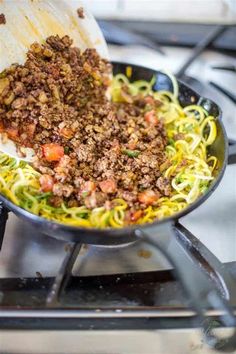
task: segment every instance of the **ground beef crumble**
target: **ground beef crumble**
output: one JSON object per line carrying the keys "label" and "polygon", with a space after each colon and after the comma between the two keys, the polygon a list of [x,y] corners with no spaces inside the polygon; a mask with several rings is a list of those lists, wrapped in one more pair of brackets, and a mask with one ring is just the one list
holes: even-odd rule
{"label": "ground beef crumble", "polygon": [[83,7],[81,7],[77,9],[77,13],[79,17],[79,18],[84,19],[85,18],[84,11]]}
{"label": "ground beef crumble", "polygon": [[107,208],[112,207],[111,203],[114,198],[122,198],[126,200],[131,210],[139,209],[156,203],[159,197],[170,195],[171,191],[169,181],[161,177],[160,167],[166,162],[165,148],[167,141],[164,128],[160,118],[155,116],[155,110],[161,103],[150,96],[131,96],[126,87],[122,88],[120,102],[113,103],[107,97],[107,89],[110,84],[111,65],[100,57],[94,49],[87,49],[82,53],[78,48],[72,47],[72,40],[68,37],[50,36],[44,44],[33,43],[27,55],[27,59],[24,65],[14,64],[0,74],[0,132],[6,132],[9,138],[24,146],[32,147],[37,154],[32,166],[42,173],[40,180],[42,192],[52,191],[50,201],[52,205],[59,206],[63,200],[70,206],[83,205],[92,208],[103,205]]}
{"label": "ground beef crumble", "polygon": [[6,19],[4,14],[2,14],[4,13],[0,14],[0,25],[6,24]]}

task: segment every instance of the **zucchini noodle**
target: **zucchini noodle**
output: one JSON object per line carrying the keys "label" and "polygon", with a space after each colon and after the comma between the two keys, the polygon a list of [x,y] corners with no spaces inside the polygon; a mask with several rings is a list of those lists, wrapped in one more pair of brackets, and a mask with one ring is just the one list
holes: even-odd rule
{"label": "zucchini noodle", "polygon": [[[208,189],[209,185],[214,178],[214,171],[217,167],[217,157],[208,155],[207,148],[216,140],[217,132],[215,118],[209,115],[205,109],[195,104],[182,108],[178,100],[178,85],[174,76],[169,75],[173,85],[173,92],[163,91],[154,92],[152,88],[155,82],[154,78],[149,82],[142,80],[131,83],[125,75],[119,74],[112,79],[111,94],[113,102],[119,102],[121,89],[124,84],[128,86],[129,92],[133,95],[141,94],[145,96],[149,94],[163,103],[157,109],[157,116],[164,122],[168,140],[166,148],[167,162],[161,166],[162,175],[171,180],[172,192],[171,197],[161,197],[154,206],[148,206],[136,222],[138,224],[152,222],[156,219],[161,219],[179,212],[191,204]],[[104,228],[109,227],[120,228],[125,226],[128,207],[127,203],[122,199],[115,199],[112,203],[112,210],[101,207],[89,209],[84,206],[76,207],[67,207],[64,202],[60,207],[54,207],[50,205],[49,200],[51,192],[43,193],[40,190],[39,178],[41,174],[35,170],[26,162],[20,161],[0,152],[0,192],[15,204],[30,212],[56,222],[79,227],[87,227]],[[132,69],[127,68],[127,76],[131,77]],[[179,139],[175,139],[178,133]]]}

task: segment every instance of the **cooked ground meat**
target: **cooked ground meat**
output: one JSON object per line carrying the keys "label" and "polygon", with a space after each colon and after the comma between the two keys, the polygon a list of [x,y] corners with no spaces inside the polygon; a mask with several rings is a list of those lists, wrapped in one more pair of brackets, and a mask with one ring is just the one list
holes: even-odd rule
{"label": "cooked ground meat", "polygon": [[77,13],[79,17],[79,18],[84,19],[85,18],[84,14],[84,10],[83,7],[81,7],[77,9]]}
{"label": "cooked ground meat", "polygon": [[171,194],[171,188],[169,179],[164,177],[159,177],[156,183],[156,185],[160,192],[165,196],[170,196]]}
{"label": "cooked ground meat", "polygon": [[155,204],[161,195],[169,195],[170,191],[169,181],[161,178],[160,167],[166,162],[165,148],[167,141],[163,125],[153,109],[162,103],[152,97],[131,96],[125,86],[121,90],[121,103],[112,103],[107,97],[107,89],[110,83],[111,65],[100,57],[94,49],[88,49],[82,53],[78,48],[72,47],[72,40],[68,37],[50,36],[44,45],[33,43],[27,55],[27,59],[24,65],[14,64],[0,75],[0,131],[7,133],[8,137],[15,141],[20,145],[31,147],[36,151],[36,157],[32,165],[44,175],[40,179],[42,192],[52,192],[51,204],[57,206],[64,200],[69,206],[82,205],[91,208],[103,205],[107,208],[111,207],[110,202],[116,198],[124,198],[132,210]]}
{"label": "cooked ground meat", "polygon": [[6,24],[6,19],[4,14],[2,14],[4,13],[0,14],[0,25],[5,24]]}

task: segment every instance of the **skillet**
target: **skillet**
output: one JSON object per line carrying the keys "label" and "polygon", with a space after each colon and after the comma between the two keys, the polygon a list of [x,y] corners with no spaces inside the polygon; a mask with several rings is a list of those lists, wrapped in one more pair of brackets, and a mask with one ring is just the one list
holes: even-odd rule
{"label": "skillet", "polygon": [[[213,283],[194,262],[187,251],[182,247],[174,230],[174,226],[176,221],[196,208],[206,200],[216,188],[222,179],[227,164],[228,156],[228,142],[225,130],[222,121],[222,114],[221,110],[217,104],[209,99],[202,97],[189,87],[180,81],[178,81],[179,87],[179,101],[182,106],[193,104],[201,105],[208,113],[216,118],[217,132],[217,137],[214,143],[209,147],[209,153],[216,156],[218,160],[218,167],[215,173],[215,177],[206,193],[199,198],[192,204],[180,212],[166,219],[143,225],[135,225],[118,229],[101,229],[74,227],[53,222],[33,214],[17,206],[0,194],[0,199],[5,207],[30,223],[36,226],[39,231],[50,236],[69,242],[79,244],[83,243],[87,244],[102,245],[119,245],[137,241],[141,239],[156,247],[162,252],[172,265],[185,291],[190,305],[196,312],[201,322],[204,323],[205,316],[205,311],[210,308],[220,313],[220,320],[223,326],[236,327],[236,321],[227,299],[223,297]],[[153,87],[154,90],[165,90],[172,91],[172,82],[168,76],[160,72],[140,66],[125,63],[113,62],[113,74],[121,73],[125,74],[127,65],[132,66],[132,72],[131,81],[136,80],[150,80],[155,75],[156,81]],[[226,339],[220,339],[209,329],[204,328],[203,332],[206,340],[211,347],[223,351],[230,351],[235,349],[236,345],[236,329],[232,336]],[[229,274],[226,279],[231,291],[232,297],[236,297],[236,284]]]}

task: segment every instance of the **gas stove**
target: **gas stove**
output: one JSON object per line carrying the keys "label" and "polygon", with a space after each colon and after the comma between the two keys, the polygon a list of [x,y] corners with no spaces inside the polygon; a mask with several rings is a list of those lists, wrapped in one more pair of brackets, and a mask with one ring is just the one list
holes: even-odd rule
{"label": "gas stove", "polygon": [[[207,353],[208,349],[203,344],[197,330],[199,324],[194,314],[187,306],[187,302],[180,285],[171,271],[171,267],[162,254],[153,247],[142,242],[138,242],[121,246],[97,246],[87,245],[77,246],[72,254],[72,259],[67,259],[69,245],[42,234],[37,229],[1,208],[0,226],[2,245],[0,253],[0,342],[5,353],[137,353]],[[194,211],[180,220],[179,235],[181,241],[196,259],[198,264],[215,282],[216,286],[220,288],[225,274],[229,272],[236,278],[236,165],[229,164],[219,187],[208,200]],[[207,50],[189,67],[188,75],[198,78],[201,71],[201,86],[195,87],[202,95],[214,99],[223,109],[223,119],[231,144],[236,140],[236,106],[233,101],[209,84],[211,80],[232,92],[236,90],[235,81],[236,73],[210,69],[214,65],[236,65],[236,59],[224,54]],[[119,47],[110,45],[110,59],[138,64],[157,69],[165,68],[175,73],[191,52],[191,48],[164,47],[165,56],[143,46]],[[236,312],[236,299],[232,299],[230,304]],[[30,339],[25,342],[25,333],[31,333]],[[64,291],[58,288],[58,282],[63,285]],[[209,313],[216,322],[217,315]],[[3,221],[8,217],[5,228]],[[67,264],[61,265],[66,258]],[[98,334],[103,335],[103,342]],[[71,341],[70,347],[66,341]],[[15,340],[10,340],[13,335]]]}

